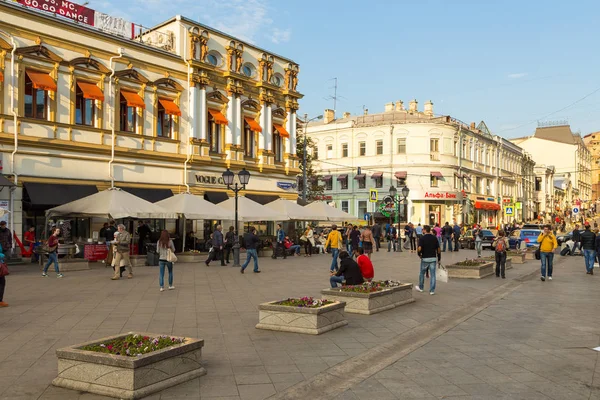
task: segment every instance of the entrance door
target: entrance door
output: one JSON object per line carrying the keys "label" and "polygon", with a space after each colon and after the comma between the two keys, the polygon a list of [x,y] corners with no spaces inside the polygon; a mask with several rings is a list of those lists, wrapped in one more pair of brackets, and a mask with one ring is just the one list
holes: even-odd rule
{"label": "entrance door", "polygon": [[441,206],[437,205],[429,205],[429,225],[433,227],[436,223],[440,223],[441,226],[440,220],[441,210]]}

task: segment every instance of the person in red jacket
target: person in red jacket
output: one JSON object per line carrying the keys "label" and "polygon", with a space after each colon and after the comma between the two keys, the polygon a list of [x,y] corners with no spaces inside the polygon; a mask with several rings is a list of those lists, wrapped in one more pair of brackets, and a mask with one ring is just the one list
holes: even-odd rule
{"label": "person in red jacket", "polygon": [[370,258],[364,254],[364,250],[361,246],[358,250],[359,255],[357,259],[357,262],[362,274],[363,278],[368,281],[372,280],[374,276],[374,270],[372,262]]}

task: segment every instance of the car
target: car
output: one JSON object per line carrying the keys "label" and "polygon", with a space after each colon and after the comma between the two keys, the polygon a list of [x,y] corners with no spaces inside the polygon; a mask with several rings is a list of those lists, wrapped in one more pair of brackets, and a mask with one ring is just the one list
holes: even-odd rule
{"label": "car", "polygon": [[[474,249],[475,247],[474,239],[472,230],[468,230],[466,233],[459,238],[459,242],[462,249],[463,248]],[[488,247],[492,250],[492,244],[496,237],[490,230],[482,230],[483,233],[482,248]]]}
{"label": "car", "polygon": [[532,229],[543,230],[545,225],[546,224],[525,224],[519,229]]}
{"label": "car", "polygon": [[[557,235],[557,242],[559,246],[563,245],[561,244],[567,241],[572,240],[573,232],[574,231],[571,231],[565,234]],[[580,229],[579,232],[582,233],[586,231],[584,229]]]}
{"label": "car", "polygon": [[542,230],[538,229],[518,229],[520,230],[515,230],[508,236],[509,242],[509,248],[519,249],[522,242],[525,242],[527,247],[537,246],[537,237],[541,234]]}

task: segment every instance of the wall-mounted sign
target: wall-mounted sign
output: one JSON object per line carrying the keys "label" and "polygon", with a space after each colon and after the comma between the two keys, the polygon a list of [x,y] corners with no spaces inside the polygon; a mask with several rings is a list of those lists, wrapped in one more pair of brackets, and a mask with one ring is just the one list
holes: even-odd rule
{"label": "wall-mounted sign", "polygon": [[285,190],[295,189],[297,188],[297,184],[296,183],[286,182],[277,182],[277,186],[282,189]]}
{"label": "wall-mounted sign", "polygon": [[318,196],[314,196],[314,200],[333,200],[333,197],[329,195],[316,195]]}
{"label": "wall-mounted sign", "polygon": [[[195,174],[195,182],[199,184],[221,185],[225,184],[222,176],[215,175]],[[235,175],[234,182],[238,179]]]}

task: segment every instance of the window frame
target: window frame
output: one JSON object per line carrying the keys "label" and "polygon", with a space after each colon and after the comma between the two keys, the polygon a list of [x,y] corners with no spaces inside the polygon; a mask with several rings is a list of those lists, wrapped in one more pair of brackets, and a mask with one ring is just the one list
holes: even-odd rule
{"label": "window frame", "polygon": [[375,183],[375,188],[383,188],[383,176],[381,176],[374,179]]}
{"label": "window frame", "polygon": [[[156,125],[156,135],[157,137],[173,139],[174,134],[175,130],[175,125],[176,123],[173,115],[167,114],[165,109],[163,105],[159,101],[157,106]],[[165,120],[168,120],[169,132],[168,136],[164,135],[164,124],[163,124]],[[159,134],[159,130],[163,134]]]}
{"label": "window frame", "polygon": [[[397,152],[396,154],[402,155],[406,155],[407,153],[407,142],[406,138],[397,138],[397,143],[396,141],[397,147]],[[402,153],[400,150],[403,146],[404,150]]]}
{"label": "window frame", "polygon": [[[250,129],[249,125],[244,119],[243,121],[242,144],[243,146],[244,156],[248,158],[252,158],[252,159],[256,158],[256,153],[255,149],[256,145],[256,135],[254,131]],[[248,139],[250,139],[250,146],[248,146]]]}
{"label": "window frame", "polygon": [[221,124],[217,124],[213,116],[207,110],[207,141],[209,145],[209,153],[216,154],[221,154],[221,144],[222,128]]}
{"label": "window frame", "polygon": [[434,188],[438,188],[439,186],[439,184],[440,178],[436,176],[430,175],[430,187]]}
{"label": "window frame", "polygon": [[[24,117],[48,121],[50,113],[49,110],[49,94],[47,90],[34,88],[33,83],[29,77],[29,75],[25,72],[24,89],[24,109],[23,113]],[[38,92],[43,92],[43,111],[42,116],[39,116],[37,110],[38,106],[37,101],[37,97]],[[27,110],[27,106],[28,102],[27,99],[29,95],[31,98],[31,111],[28,116]],[[31,93],[27,94],[29,90]],[[34,71],[37,72],[42,72],[40,71]]]}
{"label": "window frame", "polygon": [[[119,103],[119,130],[122,132],[133,133],[137,133],[138,125],[138,119],[140,119],[138,113],[138,107],[128,106],[127,101],[119,89],[120,102]],[[133,126],[132,130],[128,130],[129,114],[130,111],[132,111],[133,121]]]}
{"label": "window frame", "polygon": [[[75,85],[75,125],[95,127],[96,125],[96,111],[97,105],[95,99],[89,99],[84,97],[84,93],[77,83]],[[89,124],[85,122],[87,118],[86,105],[89,102],[91,105],[91,119]],[[82,121],[78,122],[78,111],[80,112],[81,120]]]}
{"label": "window frame", "polygon": [[333,178],[330,179],[326,180],[325,181],[325,186],[324,184],[325,190],[331,191],[332,189],[333,191]]}
{"label": "window frame", "polygon": [[[340,202],[341,210],[347,213],[349,213],[349,201],[347,200],[343,200]],[[344,206],[344,202],[346,206],[345,208]]]}
{"label": "window frame", "polygon": [[358,183],[358,188],[361,189],[365,189],[366,187],[366,177],[362,177],[364,178],[357,179]]}
{"label": "window frame", "polygon": [[272,150],[274,154],[274,161],[277,162],[283,162],[283,139],[277,130],[273,127],[273,136]]}
{"label": "window frame", "polygon": [[381,139],[377,140],[376,141],[376,155],[383,155],[383,140]]}
{"label": "window frame", "polygon": [[357,144],[359,144],[358,149],[358,156],[366,156],[366,141],[362,141]]}
{"label": "window frame", "polygon": [[343,158],[347,158],[349,155],[349,148],[348,143],[342,143],[342,147],[341,156]]}
{"label": "window frame", "polygon": [[349,179],[347,176],[346,179],[340,180],[340,189],[343,190],[348,190],[349,185],[348,181]]}

